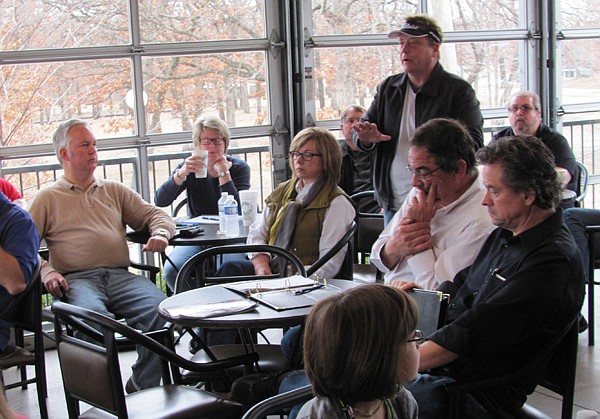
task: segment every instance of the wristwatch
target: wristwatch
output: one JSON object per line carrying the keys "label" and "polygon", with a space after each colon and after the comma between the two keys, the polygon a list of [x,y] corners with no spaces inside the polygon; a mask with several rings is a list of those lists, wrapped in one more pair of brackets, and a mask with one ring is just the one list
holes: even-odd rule
{"label": "wristwatch", "polygon": [[170,235],[168,231],[164,229],[157,229],[157,230],[153,232],[153,236],[161,236],[166,238],[167,239],[171,238],[170,237]]}
{"label": "wristwatch", "polygon": [[228,174],[230,174],[230,171],[228,170],[224,172],[222,171],[218,172],[218,177],[223,177]]}

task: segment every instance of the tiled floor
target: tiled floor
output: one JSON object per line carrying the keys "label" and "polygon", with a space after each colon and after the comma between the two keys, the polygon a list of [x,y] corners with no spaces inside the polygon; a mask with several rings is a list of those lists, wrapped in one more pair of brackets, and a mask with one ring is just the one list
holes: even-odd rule
{"label": "tiled floor", "polygon": [[[588,346],[588,339],[587,332],[580,334],[579,342],[574,414],[581,409],[589,409],[600,412],[600,326],[596,326],[597,346]],[[50,419],[64,419],[67,415],[58,362],[55,349],[46,352],[48,387],[48,405]],[[31,385],[28,390],[12,389],[7,392],[7,399],[14,410],[31,418],[39,418],[39,413],[35,385]],[[548,414],[553,418],[560,418],[561,400],[560,396],[539,387],[528,399],[528,403]],[[130,376],[130,364],[135,360],[136,353],[132,351],[122,354],[122,374],[125,380]],[[7,383],[15,377],[16,368],[3,372]],[[182,343],[178,349],[181,353],[186,352],[187,343]],[[600,308],[600,303],[596,303],[597,313]],[[584,305],[583,313],[588,312]]]}

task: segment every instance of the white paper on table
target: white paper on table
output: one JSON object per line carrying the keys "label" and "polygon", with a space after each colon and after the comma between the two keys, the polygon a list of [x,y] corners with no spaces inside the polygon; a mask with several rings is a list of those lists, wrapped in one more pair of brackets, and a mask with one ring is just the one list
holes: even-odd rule
{"label": "white paper on table", "polygon": [[223,316],[228,315],[242,313],[254,310],[258,304],[257,302],[243,299],[234,299],[219,302],[202,304],[192,304],[173,307],[163,310],[172,318],[179,318],[198,319]]}

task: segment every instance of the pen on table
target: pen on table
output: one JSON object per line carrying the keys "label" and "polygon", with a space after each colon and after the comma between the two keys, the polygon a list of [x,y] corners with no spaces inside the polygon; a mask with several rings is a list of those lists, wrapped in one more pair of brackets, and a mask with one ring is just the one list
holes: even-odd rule
{"label": "pen on table", "polygon": [[202,216],[201,217],[202,219],[214,221],[219,221],[219,218],[218,217]]}
{"label": "pen on table", "polygon": [[498,279],[502,281],[506,281],[506,278],[498,274],[499,268],[495,268],[495,269],[490,270],[491,274],[497,278]]}
{"label": "pen on table", "polygon": [[322,284],[320,284],[309,288],[307,288],[300,290],[296,290],[294,293],[294,295],[300,295],[305,294],[310,292],[324,287],[326,285]]}

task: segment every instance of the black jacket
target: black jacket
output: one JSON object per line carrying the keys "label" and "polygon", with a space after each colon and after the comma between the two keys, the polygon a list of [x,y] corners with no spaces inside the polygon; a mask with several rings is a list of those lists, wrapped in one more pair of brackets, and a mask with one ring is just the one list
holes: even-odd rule
{"label": "black jacket", "polygon": [[[461,78],[444,70],[438,62],[427,82],[420,88],[416,96],[415,109],[416,120],[415,124],[416,128],[431,119],[440,117],[451,118],[459,120],[464,124],[479,147],[483,146],[483,119],[478,100],[474,90],[468,82]],[[379,131],[392,137],[390,141],[382,142],[375,145],[374,149],[376,154],[374,159],[373,182],[378,201],[385,210],[389,210],[393,201],[390,174],[390,167],[396,151],[404,100],[404,95],[408,82],[408,74],[400,73],[387,78],[377,87],[377,92],[364,120],[377,124]]]}

